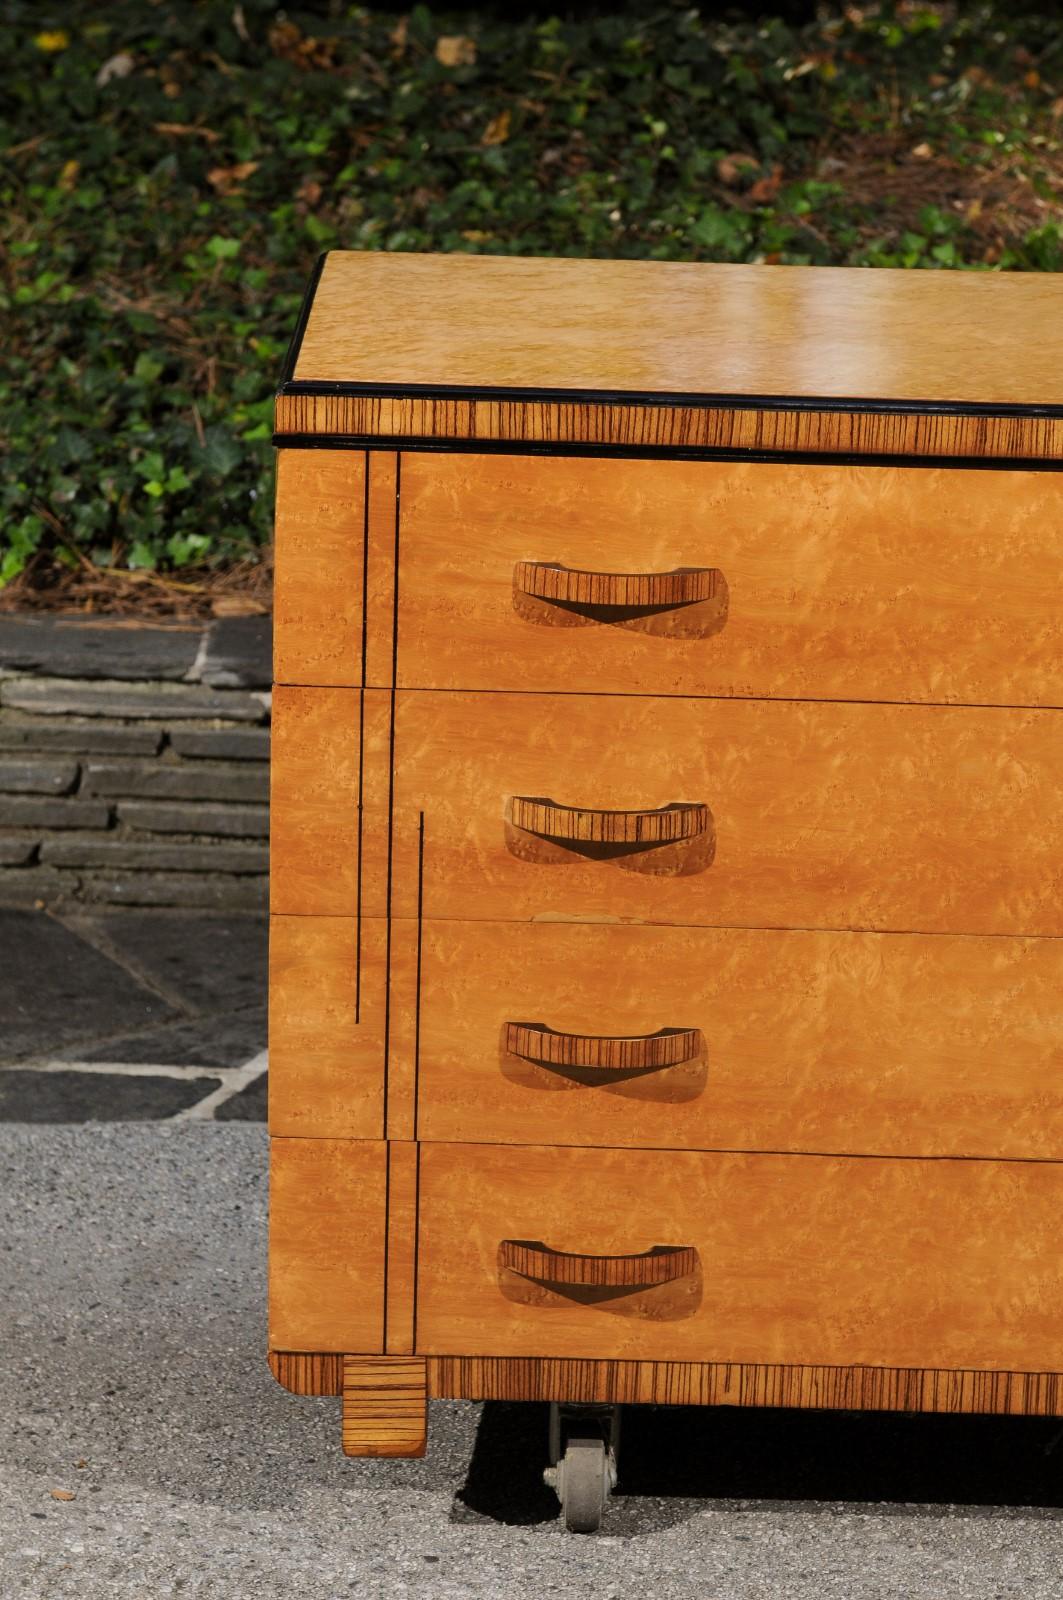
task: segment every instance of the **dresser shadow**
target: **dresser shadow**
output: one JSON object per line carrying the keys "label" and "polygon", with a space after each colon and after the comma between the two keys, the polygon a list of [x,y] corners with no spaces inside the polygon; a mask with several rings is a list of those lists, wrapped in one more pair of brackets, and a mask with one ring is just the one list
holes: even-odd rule
{"label": "dresser shadow", "polygon": [[[1063,1419],[721,1408],[624,1406],[618,1486],[608,1505],[601,1532],[629,1538],[679,1525],[722,1501],[730,1509],[774,1509],[818,1516],[839,1506],[876,1515],[977,1514],[977,1509],[1038,1508],[1063,1513]],[[547,1464],[549,1407],[543,1403],[486,1402],[483,1409],[466,1480],[455,1499],[451,1520],[526,1525],[555,1521],[559,1513],[557,1499],[541,1482]]]}

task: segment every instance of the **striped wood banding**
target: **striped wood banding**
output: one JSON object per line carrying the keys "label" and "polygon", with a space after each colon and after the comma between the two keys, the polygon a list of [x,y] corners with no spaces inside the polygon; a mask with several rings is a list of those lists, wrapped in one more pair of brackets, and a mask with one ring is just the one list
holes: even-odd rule
{"label": "striped wood banding", "polygon": [[697,1251],[691,1247],[656,1246],[640,1255],[600,1256],[554,1251],[539,1241],[503,1240],[498,1249],[498,1270],[508,1269],[528,1278],[585,1287],[652,1287],[675,1281],[696,1271],[698,1264]]}
{"label": "striped wood banding", "polygon": [[338,1354],[270,1351],[268,1357],[270,1369],[276,1381],[293,1394],[304,1396],[318,1396],[337,1395],[342,1392],[342,1372],[343,1356]]}
{"label": "striped wood banding", "polygon": [[569,568],[555,564],[521,560],[514,569],[514,583],[520,590],[543,600],[584,606],[639,607],[675,607],[708,600],[715,596],[719,574],[714,568],[690,568],[655,574],[593,572]]}
{"label": "striped wood banding", "polygon": [[703,1038],[699,1029],[673,1029],[642,1036],[595,1036],[558,1032],[544,1025],[508,1022],[506,1026],[506,1048],[510,1053],[547,1065],[615,1070],[659,1069],[693,1060],[700,1052]]}
{"label": "striped wood banding", "polygon": [[616,811],[563,806],[547,798],[515,796],[510,799],[509,814],[512,823],[527,832],[552,838],[599,843],[657,845],[690,839],[708,830],[713,825],[708,805],[700,803],[682,803],[651,810]]}
{"label": "striped wood banding", "polygon": [[430,1357],[429,1386],[432,1396],[453,1398],[631,1404],[764,1407],[1040,1416],[1063,1416],[1063,1377],[1062,1373],[862,1367],[618,1361],[566,1358]]}
{"label": "striped wood banding", "polygon": [[364,1457],[409,1457],[424,1455],[427,1439],[427,1384],[425,1359],[421,1357],[348,1356],[343,1357],[342,1445],[345,1455]]}
{"label": "striped wood banding", "polygon": [[611,450],[637,449],[858,457],[944,458],[1045,463],[1063,461],[1063,419],[1055,416],[950,414],[947,409],[922,412],[793,409],[719,404],[648,403],[552,399],[499,399],[412,395],[398,398],[369,395],[280,394],[276,400],[275,427],[281,436],[321,436],[362,444],[376,439],[388,444],[443,441],[523,445],[588,446],[605,455]]}

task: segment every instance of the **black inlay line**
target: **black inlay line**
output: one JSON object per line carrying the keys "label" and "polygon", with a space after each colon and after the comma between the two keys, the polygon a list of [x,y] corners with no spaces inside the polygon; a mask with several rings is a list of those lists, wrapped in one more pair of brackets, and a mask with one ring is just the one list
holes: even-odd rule
{"label": "black inlay line", "polygon": [[614,445],[605,442],[521,441],[473,439],[443,439],[418,436],[274,432],[272,442],[277,449],[361,449],[391,452],[658,460],[716,461],[835,466],[864,466],[1005,471],[1063,471],[1063,460],[1034,457],[939,455],[842,451],[833,452],[684,446]]}
{"label": "black inlay line", "polygon": [[358,738],[359,762],[357,808],[357,858],[356,881],[356,990],[355,1020],[356,1026],[360,1023],[362,932],[363,821],[364,735],[365,685],[359,690],[359,715]]}
{"label": "black inlay line", "polygon": [[393,667],[389,699],[390,716],[389,739],[388,821],[386,897],[385,1009],[384,1030],[384,1090],[383,1094],[384,1136],[388,1138],[390,1015],[392,946],[392,908],[396,716],[396,690],[394,665],[397,654],[398,601],[399,479],[400,464],[397,460],[396,465],[394,522],[394,578],[392,659]]}
{"label": "black inlay line", "polygon": [[420,1144],[415,1144],[415,1218],[413,1272],[413,1293],[411,1343],[413,1352],[417,1353],[417,1315],[419,1296],[419,1244],[420,1234],[419,1219],[420,1197],[420,1171],[421,1149]]}
{"label": "black inlay line", "polygon": [[[390,1227],[391,1145],[384,1143],[385,1165],[383,1280],[382,1351],[386,1353],[388,1349],[388,1284],[390,1249]],[[386,1095],[386,1071],[385,1073],[385,1097]]]}
{"label": "black inlay line", "polygon": [[361,685],[359,700],[359,751],[356,915],[356,1027],[360,1022],[362,939],[362,897],[364,790],[364,720],[367,677],[367,621],[370,472],[371,457],[367,451],[364,457],[363,502]]}
{"label": "black inlay line", "polygon": [[419,1076],[420,1054],[422,962],[425,814],[423,810],[419,814],[416,962],[414,1060],[414,1106],[413,1139],[418,1140],[419,1110]]}
{"label": "black inlay line", "polygon": [[304,380],[294,380],[285,375],[277,397],[457,400],[559,405],[630,406],[666,409],[710,409],[775,412],[781,411],[853,414],[1021,418],[1063,418],[1063,404],[1026,402],[984,402],[848,396],[820,396],[715,392],[612,390],[526,386],[464,385]]}
{"label": "black inlay line", "polygon": [[301,303],[299,313],[285,356],[281,371],[281,385],[278,393],[285,393],[289,391],[294,381],[294,372],[301,349],[303,339],[328,252],[323,252],[317,258]]}

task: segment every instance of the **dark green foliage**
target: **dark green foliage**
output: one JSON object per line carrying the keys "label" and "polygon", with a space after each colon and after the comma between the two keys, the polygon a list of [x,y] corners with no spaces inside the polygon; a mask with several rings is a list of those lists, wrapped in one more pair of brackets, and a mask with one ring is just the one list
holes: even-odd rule
{"label": "dark green foliage", "polygon": [[328,247],[1059,270],[1063,51],[1056,21],[1014,17],[1005,4],[855,6],[820,23],[722,22],[682,2],[563,21],[415,10],[406,17],[337,4],[280,12],[264,0],[45,4],[14,1],[0,23],[5,83],[0,250],[5,359],[0,377],[0,583],[14,577],[39,545],[66,562],[173,568],[229,562],[252,553],[270,534],[270,397],[313,258]]}

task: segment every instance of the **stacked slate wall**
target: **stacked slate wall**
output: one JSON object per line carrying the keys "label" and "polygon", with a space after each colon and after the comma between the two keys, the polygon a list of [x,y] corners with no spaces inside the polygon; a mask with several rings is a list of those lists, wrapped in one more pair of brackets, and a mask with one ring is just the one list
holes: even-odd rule
{"label": "stacked slate wall", "polygon": [[0,906],[103,904],[260,909],[267,891],[270,632],[266,618],[232,618],[206,625],[155,627],[72,618],[0,617]]}

